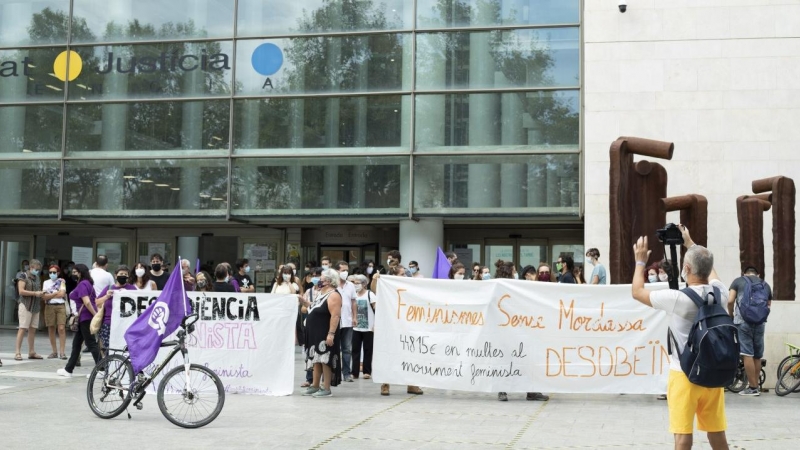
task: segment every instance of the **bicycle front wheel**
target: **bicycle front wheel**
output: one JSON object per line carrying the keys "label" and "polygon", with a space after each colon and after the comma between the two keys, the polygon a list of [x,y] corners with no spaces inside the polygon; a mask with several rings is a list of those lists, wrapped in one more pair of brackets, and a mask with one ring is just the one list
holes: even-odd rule
{"label": "bicycle front wheel", "polygon": [[100,418],[109,419],[116,417],[125,410],[131,400],[129,389],[134,379],[133,369],[129,360],[119,355],[109,355],[100,361],[94,368],[89,377],[87,388],[87,399],[91,410]]}
{"label": "bicycle front wheel", "polygon": [[214,372],[203,366],[191,363],[188,376],[182,365],[175,368],[166,374],[159,384],[157,395],[158,405],[163,415],[173,424],[186,428],[199,428],[212,422],[220,413],[223,407],[225,399],[225,393],[223,383]]}
{"label": "bicycle front wheel", "polygon": [[730,392],[737,393],[742,391],[747,385],[747,380],[745,372],[743,366],[740,366],[736,371],[735,377],[731,384],[726,387]]}
{"label": "bicycle front wheel", "polygon": [[800,355],[791,355],[783,359],[777,370],[777,379],[775,391],[778,396],[784,396],[794,391],[800,387]]}

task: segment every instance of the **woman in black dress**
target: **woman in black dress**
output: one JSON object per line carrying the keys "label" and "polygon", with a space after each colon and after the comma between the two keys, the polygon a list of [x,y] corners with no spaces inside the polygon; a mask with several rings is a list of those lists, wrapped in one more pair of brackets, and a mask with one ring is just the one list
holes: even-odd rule
{"label": "woman in black dress", "polygon": [[[324,397],[331,397],[331,386],[338,386],[342,377],[341,372],[340,339],[339,327],[341,314],[342,299],[336,288],[339,283],[339,273],[333,269],[323,270],[315,290],[316,296],[312,301],[301,300],[307,306],[309,311],[306,323],[305,343],[307,368],[313,368],[313,384],[303,392],[303,396]],[[320,389],[320,380],[324,376],[324,386]]]}

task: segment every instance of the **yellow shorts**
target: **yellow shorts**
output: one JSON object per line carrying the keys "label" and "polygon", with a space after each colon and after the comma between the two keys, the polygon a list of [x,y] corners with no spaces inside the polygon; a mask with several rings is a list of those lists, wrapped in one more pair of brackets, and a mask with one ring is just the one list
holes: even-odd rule
{"label": "yellow shorts", "polygon": [[697,418],[698,430],[708,432],[720,432],[726,430],[726,421],[724,403],[724,388],[708,388],[692,384],[683,372],[670,370],[668,382],[668,403],[670,423],[670,432],[674,434],[692,434],[695,414]]}

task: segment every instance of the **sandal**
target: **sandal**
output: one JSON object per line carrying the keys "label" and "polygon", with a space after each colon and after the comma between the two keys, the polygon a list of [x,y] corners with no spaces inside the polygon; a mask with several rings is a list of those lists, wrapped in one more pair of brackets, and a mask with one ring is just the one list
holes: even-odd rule
{"label": "sandal", "polygon": [[18,361],[22,361],[24,359],[20,356],[22,355],[18,353],[16,354],[15,355],[14,360]]}
{"label": "sandal", "polygon": [[304,383],[300,385],[300,387],[306,388],[310,386],[310,383],[308,382],[304,382]]}
{"label": "sandal", "polygon": [[42,356],[37,353],[34,352],[33,354],[29,354],[28,359],[31,360],[39,360],[44,359]]}
{"label": "sandal", "polygon": [[61,360],[66,360],[68,359],[66,355],[65,354],[61,354],[60,357]]}
{"label": "sandal", "polygon": [[54,359],[58,358],[58,354],[54,352],[47,356],[47,359]]}

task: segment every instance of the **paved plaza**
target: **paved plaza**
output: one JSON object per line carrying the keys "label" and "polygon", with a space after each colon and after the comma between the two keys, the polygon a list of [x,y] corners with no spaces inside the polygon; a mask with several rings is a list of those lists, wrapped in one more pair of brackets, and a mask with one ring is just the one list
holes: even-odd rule
{"label": "paved plaza", "polygon": [[[228,395],[221,416],[211,424],[198,430],[184,430],[169,423],[160,413],[154,395],[145,397],[143,411],[130,407],[131,420],[124,414],[108,422],[95,417],[86,404],[85,387],[90,367],[76,368],[74,377],[66,380],[55,375],[63,361],[13,361],[13,333],[0,330],[0,416],[2,449],[14,449],[74,446],[120,450],[129,448],[372,449],[602,449],[629,448],[672,449],[672,436],[667,432],[667,404],[648,395],[553,395],[548,403],[524,401],[524,394],[509,394],[509,403],[498,402],[495,395],[426,389],[424,396],[408,396],[402,386],[393,386],[391,397],[379,396],[379,386],[366,379],[335,387],[333,398],[313,399],[296,394],[286,397]],[[797,444],[796,424],[800,423],[800,393],[781,398],[770,392],[754,399],[726,393],[731,449],[784,449]],[[37,351],[48,354],[46,334],[38,335]],[[696,448],[709,448],[704,436],[695,432]],[[297,385],[302,381],[300,352],[296,357]],[[92,359],[85,353],[84,362]]]}

